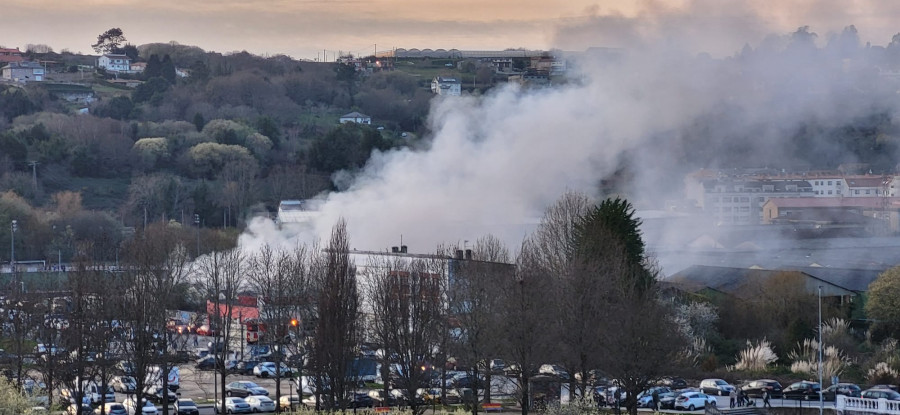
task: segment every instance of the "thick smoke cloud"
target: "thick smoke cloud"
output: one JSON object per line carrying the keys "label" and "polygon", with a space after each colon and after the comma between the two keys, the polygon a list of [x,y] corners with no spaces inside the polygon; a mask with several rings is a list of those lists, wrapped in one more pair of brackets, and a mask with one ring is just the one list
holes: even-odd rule
{"label": "thick smoke cloud", "polygon": [[[886,119],[890,133],[898,88],[892,81],[878,76],[879,68],[891,62],[898,46],[865,47],[852,27],[824,38],[806,27],[763,37],[757,24],[740,24],[736,34],[725,30],[734,23],[722,22],[714,28],[730,43],[737,44],[731,56],[716,58],[701,54],[688,43],[650,43],[641,25],[676,31],[677,23],[623,18],[581,23],[633,34],[629,49],[574,56],[573,81],[549,88],[523,89],[510,85],[497,88],[484,96],[434,99],[429,121],[428,149],[406,149],[376,154],[344,191],[327,195],[320,201],[318,218],[306,228],[281,230],[258,219],[240,241],[249,248],[265,243],[292,244],[317,238],[325,239],[339,217],[347,218],[352,247],[362,250],[383,250],[402,241],[414,252],[429,252],[440,244],[461,244],[491,232],[514,249],[536,224],[544,209],[569,189],[600,197],[613,190],[635,202],[639,209],[661,209],[667,200],[681,199],[684,174],[701,167],[817,167],[812,165],[855,161],[862,150],[831,132],[844,126],[869,123],[875,115]],[[651,246],[683,243],[687,234],[699,234],[703,228],[669,228],[649,234]],[[755,47],[741,49],[741,45],[755,39],[736,40],[747,35],[756,35]],[[577,28],[559,30],[562,38],[576,32]],[[600,182],[615,177],[612,189]]]}

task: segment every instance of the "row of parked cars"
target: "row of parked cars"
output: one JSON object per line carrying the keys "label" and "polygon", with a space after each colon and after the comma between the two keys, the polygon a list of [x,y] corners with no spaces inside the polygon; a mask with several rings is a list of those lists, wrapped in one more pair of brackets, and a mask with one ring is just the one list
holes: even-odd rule
{"label": "row of parked cars", "polygon": [[[639,406],[650,408],[654,406],[654,395],[656,395],[660,409],[693,410],[717,405],[715,396],[728,396],[734,391],[740,390],[749,398],[761,398],[766,394],[773,399],[819,400],[820,393],[824,401],[834,401],[837,395],[875,399],[900,400],[900,394],[893,385],[876,385],[864,391],[858,385],[850,383],[839,383],[822,390],[819,383],[810,381],[799,381],[784,387],[777,381],[772,379],[762,379],[751,381],[735,386],[721,379],[704,379],[697,388],[674,389],[668,386],[656,386],[644,391],[637,396]],[[595,391],[595,398],[602,404],[614,404],[615,387],[598,387]],[[620,394],[619,399],[625,399]]]}

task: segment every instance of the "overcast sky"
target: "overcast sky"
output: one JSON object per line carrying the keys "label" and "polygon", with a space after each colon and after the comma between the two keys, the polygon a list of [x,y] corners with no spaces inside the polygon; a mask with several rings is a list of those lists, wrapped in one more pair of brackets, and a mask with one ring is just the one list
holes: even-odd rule
{"label": "overcast sky", "polygon": [[324,49],[331,60],[338,51],[364,54],[394,48],[497,49],[514,48],[582,50],[590,46],[616,46],[633,47],[645,42],[682,42],[697,51],[729,56],[747,42],[754,46],[768,33],[788,33],[806,24],[823,39],[851,23],[859,29],[861,40],[883,45],[899,30],[900,2],[893,0],[622,0],[457,0],[453,1],[413,0],[87,0],[74,2],[54,0],[2,0],[0,13],[4,18],[0,46],[25,48],[26,44],[48,44],[56,50],[90,53],[97,35],[112,27],[120,27],[132,44],[173,41],[221,52],[246,50],[256,54],[287,54],[297,58],[315,59]]}

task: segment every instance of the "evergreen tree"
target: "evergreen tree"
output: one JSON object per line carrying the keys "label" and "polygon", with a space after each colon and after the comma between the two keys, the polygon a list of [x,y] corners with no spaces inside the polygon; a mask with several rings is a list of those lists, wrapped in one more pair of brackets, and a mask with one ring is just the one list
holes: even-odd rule
{"label": "evergreen tree", "polygon": [[176,69],[174,63],[167,53],[163,58],[161,63],[162,67],[162,77],[171,83],[171,84],[175,84],[176,80]]}
{"label": "evergreen tree", "polygon": [[162,77],[162,65],[157,54],[152,54],[148,60],[147,65],[145,69],[142,77],[146,80],[157,77]]}

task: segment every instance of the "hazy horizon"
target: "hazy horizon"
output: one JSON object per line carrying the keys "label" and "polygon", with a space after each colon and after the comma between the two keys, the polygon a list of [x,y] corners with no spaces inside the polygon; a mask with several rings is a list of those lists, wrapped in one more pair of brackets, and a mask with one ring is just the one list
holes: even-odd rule
{"label": "hazy horizon", "polygon": [[583,50],[591,46],[638,47],[664,42],[690,46],[693,53],[705,52],[724,57],[738,51],[744,43],[759,44],[768,33],[792,33],[797,27],[808,26],[820,35],[819,41],[853,23],[860,31],[864,43],[885,44],[900,28],[894,27],[892,16],[900,14],[900,3],[884,0],[854,1],[852,11],[841,1],[787,1],[774,4],[765,1],[665,0],[641,0],[626,2],[611,0],[575,0],[563,3],[543,2],[538,0],[483,2],[468,0],[452,3],[423,4],[409,0],[267,1],[249,0],[241,1],[223,0],[212,4],[195,0],[163,0],[149,4],[120,0],[95,0],[77,3],[61,3],[48,0],[8,0],[3,7],[6,31],[0,39],[0,46],[25,48],[27,44],[46,44],[57,50],[92,54],[91,45],[99,34],[112,27],[120,27],[132,45],[173,41],[223,53],[245,50],[258,55],[284,54],[301,59],[319,59],[324,51],[330,61],[339,52],[368,55],[376,51],[395,48],[500,50],[508,48]]}

